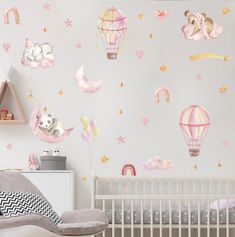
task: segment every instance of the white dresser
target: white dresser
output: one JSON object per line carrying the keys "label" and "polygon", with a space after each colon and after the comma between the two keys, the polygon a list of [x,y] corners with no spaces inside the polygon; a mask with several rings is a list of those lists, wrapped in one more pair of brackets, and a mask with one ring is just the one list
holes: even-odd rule
{"label": "white dresser", "polygon": [[42,171],[26,171],[20,172],[27,178],[37,187],[50,202],[54,210],[60,215],[65,211],[75,209],[75,176],[73,171],[66,170],[62,171],[48,171],[44,170]]}

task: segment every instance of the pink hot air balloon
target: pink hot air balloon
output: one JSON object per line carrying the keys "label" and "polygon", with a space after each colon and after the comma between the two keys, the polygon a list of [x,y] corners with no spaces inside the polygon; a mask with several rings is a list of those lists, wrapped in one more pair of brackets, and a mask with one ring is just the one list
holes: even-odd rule
{"label": "pink hot air balloon", "polygon": [[183,110],[180,116],[180,120],[179,124],[183,132],[185,138],[188,144],[190,156],[196,157],[199,156],[200,150],[201,145],[207,133],[208,129],[210,125],[210,121],[208,113],[203,107],[195,105],[192,105]]}
{"label": "pink hot air balloon", "polygon": [[127,29],[126,22],[126,18],[122,13],[121,11],[113,7],[105,10],[99,15],[97,25],[98,32],[99,32],[103,42],[104,42],[104,46],[107,53],[107,58],[110,59],[116,59],[119,51],[120,45]]}

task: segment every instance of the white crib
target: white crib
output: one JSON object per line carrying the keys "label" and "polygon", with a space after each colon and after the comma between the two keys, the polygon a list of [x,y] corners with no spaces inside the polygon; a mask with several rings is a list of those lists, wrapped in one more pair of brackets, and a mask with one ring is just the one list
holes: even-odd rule
{"label": "white crib", "polygon": [[143,237],[162,237],[166,236],[173,237],[177,236],[198,237],[206,236],[207,237],[227,237],[235,236],[232,232],[235,227],[235,208],[232,207],[232,200],[235,200],[235,178],[207,178],[167,177],[162,178],[156,177],[128,177],[94,177],[92,183],[92,207],[99,208],[105,211],[109,219],[109,226],[105,233],[99,234],[103,237],[107,236],[118,237],[134,237],[138,236]]}

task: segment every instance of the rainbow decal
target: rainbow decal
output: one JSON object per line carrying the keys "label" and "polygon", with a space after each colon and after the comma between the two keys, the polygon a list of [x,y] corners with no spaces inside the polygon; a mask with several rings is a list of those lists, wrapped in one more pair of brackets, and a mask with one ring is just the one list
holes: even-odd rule
{"label": "rainbow decal", "polygon": [[162,94],[163,92],[165,99],[165,101],[168,103],[170,103],[171,99],[170,93],[168,89],[163,87],[158,88],[155,92],[155,101],[156,103],[160,103],[160,94]]}
{"label": "rainbow decal", "polygon": [[20,16],[18,11],[16,7],[11,7],[13,8],[10,8],[5,11],[4,20],[4,24],[8,24],[10,23],[9,19],[9,15],[12,13],[14,17],[15,21],[15,24],[20,24]]}
{"label": "rainbow decal", "polygon": [[136,176],[136,167],[135,169],[134,165],[130,164],[127,164],[123,166],[121,171],[121,175],[124,176],[126,176],[128,172],[129,170],[131,174],[131,176]]}

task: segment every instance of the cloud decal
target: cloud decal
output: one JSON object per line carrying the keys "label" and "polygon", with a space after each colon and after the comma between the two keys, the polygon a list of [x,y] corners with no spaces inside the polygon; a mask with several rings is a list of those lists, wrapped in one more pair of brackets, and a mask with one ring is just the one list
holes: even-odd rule
{"label": "cloud decal", "polygon": [[53,47],[48,43],[44,43],[40,44],[36,43],[32,43],[29,39],[26,39],[25,47],[22,59],[21,61],[24,66],[28,66],[35,69],[39,67],[44,68],[50,67],[54,65],[54,60],[55,62],[53,51]]}
{"label": "cloud decal", "polygon": [[161,160],[159,157],[155,156],[157,157],[150,158],[145,162],[144,162],[142,166],[144,170],[148,171],[159,170],[167,170],[173,168],[174,165],[172,161],[168,160]]}

